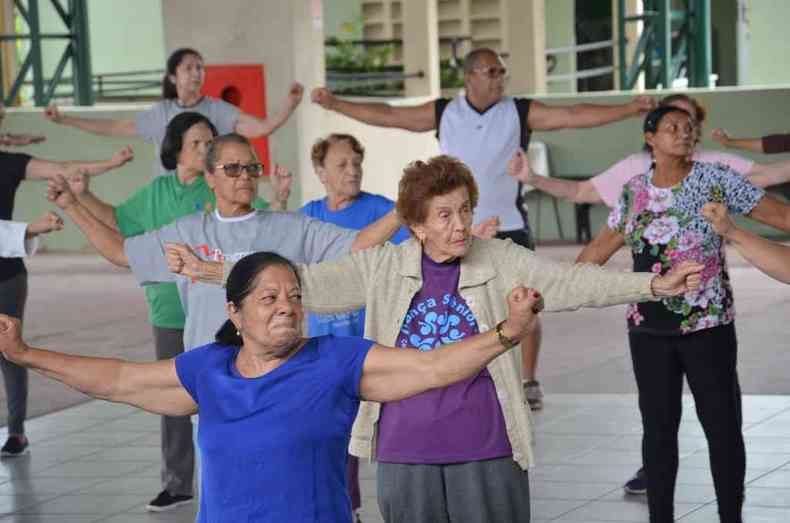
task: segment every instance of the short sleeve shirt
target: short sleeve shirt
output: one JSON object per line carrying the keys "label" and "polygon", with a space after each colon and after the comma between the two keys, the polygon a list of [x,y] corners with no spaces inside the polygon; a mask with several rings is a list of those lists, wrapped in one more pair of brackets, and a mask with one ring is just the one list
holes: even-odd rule
{"label": "short sleeve shirt", "polygon": [[239,348],[211,344],[179,355],[175,361],[179,380],[197,404],[200,417],[197,439],[201,455],[202,476],[198,522],[259,521],[306,523],[331,523],[351,521],[351,505],[347,494],[346,461],[351,428],[360,402],[360,383],[365,360],[374,342],[360,338],[325,336],[311,339],[297,352],[275,369],[260,377],[244,378],[236,366]]}
{"label": "short sleeve shirt", "polygon": [[141,286],[164,282],[176,282],[186,318],[184,329],[184,342],[186,351],[212,342],[216,332],[227,318],[225,291],[221,286],[199,282],[191,282],[188,278],[177,276],[169,272],[163,246],[165,242],[187,243],[203,260],[218,261],[236,261],[249,254],[260,251],[274,251],[297,264],[318,262],[335,259],[349,253],[357,232],[318,221],[297,213],[256,211],[240,217],[226,218],[214,211],[193,213],[159,229],[126,239],[123,247],[132,271]]}
{"label": "short sleeve shirt", "polygon": [[220,135],[227,134],[234,131],[240,115],[240,110],[235,106],[220,99],[204,96],[197,104],[188,107],[182,106],[174,99],[164,99],[152,105],[148,110],[137,114],[135,121],[137,134],[149,142],[155,145],[156,149],[154,172],[163,175],[168,172],[162,165],[160,161],[161,145],[165,136],[167,126],[172,118],[183,112],[197,112],[210,120]]}
{"label": "short sleeve shirt", "polygon": [[651,302],[628,305],[627,320],[630,331],[664,335],[681,335],[730,323],[734,320],[733,295],[726,263],[723,240],[700,213],[704,204],[713,201],[725,203],[730,213],[749,214],[764,195],[764,191],[751,185],[744,177],[721,164],[694,162],[691,171],[679,185],[663,189],[652,184],[654,170],[634,178],[626,184],[618,202],[609,215],[608,227],[624,235],[626,246],[632,250],[633,271],[663,274],[684,260],[692,260],[704,265],[699,289],[680,296]]}
{"label": "short sleeve shirt", "polygon": [[[30,155],[19,153],[10,153],[0,150],[0,220],[12,220],[15,196],[18,186],[25,177],[27,165],[32,158]],[[25,272],[25,268],[21,258],[0,258],[0,281],[7,280]]]}
{"label": "short sleeve shirt", "polygon": [[[115,208],[115,216],[121,233],[125,238],[138,235],[158,229],[182,217],[200,211],[211,212],[215,205],[215,197],[202,176],[187,185],[181,183],[174,172],[170,172],[165,176],[157,177],[150,183],[136,191],[133,195]],[[163,328],[184,329],[185,318],[175,283],[163,283],[145,286],[145,294],[149,309],[149,319],[152,325]],[[268,209],[268,203],[258,197],[253,203],[255,209]]]}
{"label": "short sleeve shirt", "polygon": [[[328,207],[326,198],[309,202],[301,209],[302,213],[313,218],[349,229],[360,230],[381,218],[392,210],[395,203],[384,196],[361,192],[353,203],[345,208],[334,211]],[[308,335],[313,336],[331,334],[342,336],[360,336],[364,335],[365,313],[364,308],[353,311],[330,314],[308,313]],[[396,245],[409,238],[410,234],[407,228],[402,226],[390,241]]]}

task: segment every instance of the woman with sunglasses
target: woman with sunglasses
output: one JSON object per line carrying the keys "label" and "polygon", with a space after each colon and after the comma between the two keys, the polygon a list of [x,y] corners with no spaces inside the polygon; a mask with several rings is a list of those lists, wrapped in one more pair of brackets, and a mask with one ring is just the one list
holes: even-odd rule
{"label": "woman with sunglasses", "polygon": [[[131,237],[158,229],[199,210],[212,210],[216,205],[216,200],[203,175],[208,148],[217,134],[215,127],[205,116],[195,112],[184,112],[175,116],[168,125],[160,156],[161,162],[169,174],[157,177],[117,206],[103,202],[90,191],[86,177],[82,175],[68,177],[67,182],[80,203],[94,216],[125,238]],[[149,511],[162,512],[193,501],[194,454],[192,424],[188,416],[173,417],[163,416],[161,420],[161,445],[162,451],[161,492],[145,506]],[[185,317],[176,285],[170,282],[146,286],[145,291],[157,360],[172,359],[184,351],[184,333]],[[276,187],[275,202],[270,208],[284,209],[290,190],[291,174],[278,166],[271,178]],[[257,209],[268,209],[270,204],[258,197],[251,205]]]}
{"label": "woman with sunglasses", "polygon": [[113,264],[130,268],[141,285],[147,286],[163,282],[176,282],[186,317],[184,327],[184,350],[189,350],[212,341],[216,331],[227,318],[222,289],[214,285],[194,284],[169,273],[163,245],[170,242],[186,243],[208,260],[237,260],[254,251],[274,251],[300,263],[311,263],[338,257],[351,251],[382,243],[397,230],[399,223],[393,213],[359,232],[316,221],[301,214],[263,211],[253,208],[263,167],[256,157],[254,149],[246,138],[237,134],[216,137],[207,148],[205,164],[205,181],[214,194],[216,204],[213,209],[202,209],[157,229],[124,239],[120,232],[97,219],[74,195],[63,178],[50,182],[48,197],[75,222],[98,251]]}
{"label": "woman with sunglasses", "polygon": [[[268,118],[260,118],[241,111],[235,106],[225,101],[201,94],[205,79],[204,61],[200,53],[192,48],[180,48],[173,52],[167,60],[166,71],[162,81],[162,100],[154,104],[147,110],[138,114],[133,118],[83,118],[64,114],[54,105],[46,109],[44,116],[54,123],[73,127],[98,135],[117,137],[138,137],[156,145],[158,159],[168,123],[175,115],[187,111],[197,112],[207,117],[221,135],[235,132],[250,139],[270,135],[285,123],[302,100],[303,86],[295,81],[290,87],[285,106],[279,112]],[[162,175],[166,172],[157,160],[154,171]]]}

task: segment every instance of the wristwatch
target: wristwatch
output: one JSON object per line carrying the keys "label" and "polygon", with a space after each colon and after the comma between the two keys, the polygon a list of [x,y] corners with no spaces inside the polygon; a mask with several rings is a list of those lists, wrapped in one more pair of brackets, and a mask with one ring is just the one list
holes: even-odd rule
{"label": "wristwatch", "polygon": [[496,325],[495,330],[499,341],[502,346],[506,349],[510,349],[517,345],[520,342],[504,335],[503,331],[503,327],[506,320],[503,320]]}

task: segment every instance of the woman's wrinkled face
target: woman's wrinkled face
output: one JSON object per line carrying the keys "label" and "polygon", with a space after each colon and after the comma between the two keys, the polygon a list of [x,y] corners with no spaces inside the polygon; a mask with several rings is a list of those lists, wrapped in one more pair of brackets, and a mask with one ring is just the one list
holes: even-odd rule
{"label": "woman's wrinkled face", "polygon": [[176,86],[177,92],[198,93],[202,88],[205,78],[205,71],[203,62],[201,58],[193,54],[186,54],[175,68],[175,74],[170,75],[171,82]]}
{"label": "woman's wrinkled face", "polygon": [[247,206],[251,206],[257,195],[259,178],[251,175],[243,168],[238,176],[232,177],[227,175],[223,166],[231,164],[238,164],[242,166],[258,162],[251,148],[245,144],[229,142],[221,146],[214,168],[214,172],[205,174],[206,182],[216,195],[217,205]]}
{"label": "woman's wrinkled face", "polygon": [[203,171],[208,148],[214,137],[209,127],[204,123],[200,122],[190,127],[182,137],[182,145],[178,157],[178,164],[191,170]]}
{"label": "woman's wrinkled face", "polygon": [[244,344],[266,349],[275,357],[285,357],[301,340],[301,329],[304,313],[301,302],[301,289],[295,274],[291,268],[285,265],[271,265],[259,273],[253,291],[246,296],[238,308],[232,304],[228,305],[229,315],[235,326],[241,333]]}
{"label": "woman's wrinkled face", "polygon": [[317,167],[317,174],[327,190],[327,194],[334,198],[347,199],[352,200],[358,196],[361,190],[361,184],[363,172],[362,167],[363,156],[354,151],[352,145],[345,139],[331,144],[328,149],[322,166]]}
{"label": "woman's wrinkled face", "polygon": [[427,216],[424,222],[412,227],[416,237],[423,243],[425,253],[434,261],[441,262],[464,256],[468,250],[471,243],[471,230],[473,219],[473,208],[467,188],[463,186],[455,189],[447,194],[436,196],[427,202]]}
{"label": "woman's wrinkled face", "polygon": [[696,116],[696,110],[694,106],[689,102],[684,100],[676,100],[668,104],[669,106],[681,109],[687,112],[692,117],[692,121],[694,128],[694,146],[701,139],[702,133],[702,122],[697,121]]}
{"label": "woman's wrinkled face", "polygon": [[645,140],[652,147],[654,156],[658,154],[686,157],[690,154],[694,146],[695,134],[695,126],[691,118],[686,114],[679,112],[671,112],[664,115],[658,125],[655,133],[645,132]]}

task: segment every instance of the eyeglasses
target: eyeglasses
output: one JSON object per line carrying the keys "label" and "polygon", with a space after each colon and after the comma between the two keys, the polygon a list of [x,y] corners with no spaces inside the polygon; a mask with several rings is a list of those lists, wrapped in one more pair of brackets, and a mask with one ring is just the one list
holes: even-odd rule
{"label": "eyeglasses", "polygon": [[494,66],[489,66],[487,67],[476,67],[472,69],[475,71],[480,72],[486,76],[491,79],[495,79],[501,77],[508,77],[508,71],[506,67]]}
{"label": "eyeglasses", "polygon": [[240,176],[242,171],[245,171],[251,178],[260,177],[263,173],[263,164],[259,163],[251,163],[244,165],[238,162],[225,164],[216,164],[215,168],[224,169],[225,175],[231,178],[235,178]]}

